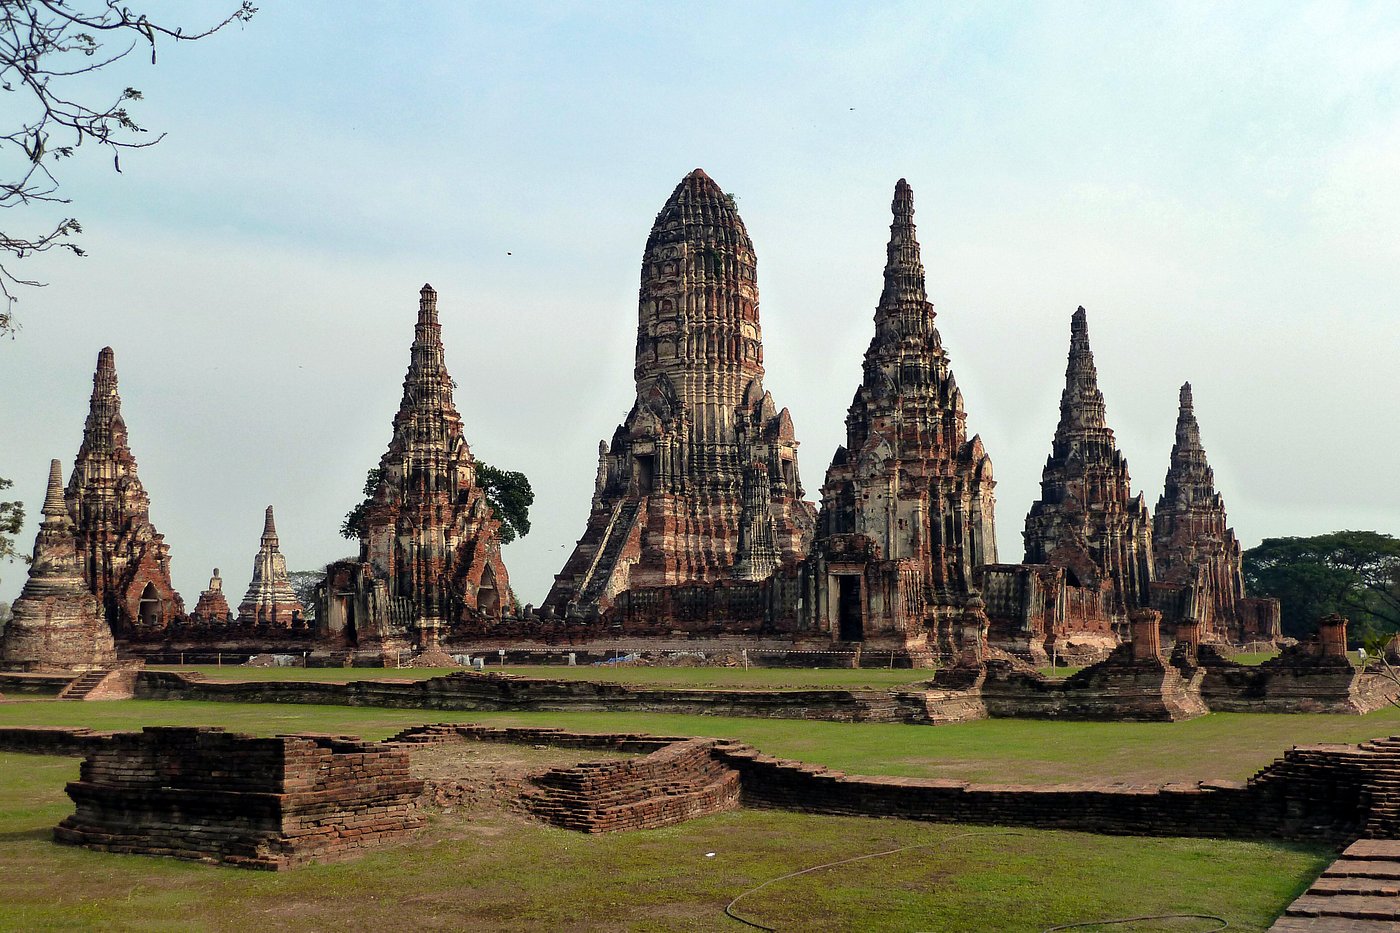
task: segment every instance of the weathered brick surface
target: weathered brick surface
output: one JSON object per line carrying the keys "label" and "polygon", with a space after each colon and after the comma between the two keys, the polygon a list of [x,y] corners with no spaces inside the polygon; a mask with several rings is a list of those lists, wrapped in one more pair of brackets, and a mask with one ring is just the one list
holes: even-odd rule
{"label": "weathered brick surface", "polygon": [[0,727],[0,751],[33,754],[71,756],[84,756],[109,744],[116,733],[94,731],[84,727],[33,726],[29,727]]}
{"label": "weathered brick surface", "polygon": [[407,834],[422,824],[416,805],[424,784],[410,776],[406,751],[332,736],[303,735],[255,738],[211,728],[151,727],[140,733],[119,733],[93,749],[83,763],[79,780],[66,786],[78,809],[54,829],[56,840],[106,851],[170,856],[277,870],[308,860],[333,858]]}

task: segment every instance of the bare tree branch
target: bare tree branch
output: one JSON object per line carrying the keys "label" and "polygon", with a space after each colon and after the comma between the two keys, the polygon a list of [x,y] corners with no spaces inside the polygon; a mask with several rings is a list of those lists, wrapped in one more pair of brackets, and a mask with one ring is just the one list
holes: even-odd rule
{"label": "bare tree branch", "polygon": [[[157,23],[113,0],[87,0],[89,9],[79,8],[83,0],[0,0],[0,103],[7,102],[6,94],[16,95],[2,111],[16,114],[28,107],[28,115],[0,128],[0,157],[11,157],[20,168],[16,178],[0,180],[0,208],[24,207],[39,203],[67,204],[53,166],[75,154],[85,141],[111,152],[115,171],[120,172],[121,152],[155,146],[165,135],[144,138],[148,131],[136,122],[127,106],[142,99],[141,91],[127,86],[108,103],[84,103],[66,92],[64,80],[96,72],[121,60],[139,48],[149,47],[154,65],[158,40],[197,42],[234,22],[247,23],[257,9],[247,0],[216,25],[194,32]],[[44,284],[14,272],[13,262],[57,248],[82,257],[83,251],[69,239],[82,231],[79,222],[69,216],[43,232],[14,233],[16,221],[6,216],[0,236],[0,336],[13,334],[17,327],[13,312],[19,287],[38,287]]]}

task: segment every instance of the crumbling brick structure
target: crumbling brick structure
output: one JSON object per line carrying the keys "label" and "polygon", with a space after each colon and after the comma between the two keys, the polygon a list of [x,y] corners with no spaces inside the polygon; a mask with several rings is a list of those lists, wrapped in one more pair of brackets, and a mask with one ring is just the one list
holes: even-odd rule
{"label": "crumbling brick structure", "polygon": [[365,505],[359,559],[332,563],[318,593],[317,628],[323,639],[347,642],[360,648],[388,652],[409,648],[434,649],[445,632],[463,624],[473,628],[515,608],[507,573],[501,557],[500,522],[476,478],[476,462],[464,438],[461,418],[453,403],[453,381],[446,367],[435,290],[425,284],[420,291],[418,318],[400,407],[393,421],[393,436],[378,466],[378,481]]}
{"label": "crumbling brick structure", "polygon": [[895,186],[883,289],[875,313],[875,332],[864,357],[863,378],[846,417],[847,440],[835,453],[823,486],[818,535],[807,570],[816,578],[811,605],[815,628],[842,642],[890,643],[915,651],[927,651],[930,634],[941,640],[944,653],[952,653],[953,625],[977,591],[976,568],[996,561],[992,467],[979,436],[968,440],[963,398],[951,371],[927,294],[915,225],[912,188],[901,178]]}
{"label": "crumbling brick structure", "polygon": [[274,519],[273,506],[266,507],[264,526],[250,584],[238,611],[239,623],[245,626],[266,626],[283,629],[302,626],[303,607],[289,583],[285,558],[280,551]]}
{"label": "crumbling brick structure", "polygon": [[422,825],[417,803],[424,783],[410,776],[406,751],[337,737],[308,735],[256,738],[211,728],[149,727],[141,732],[116,734],[92,750],[83,763],[79,780],[66,786],[78,809],[54,829],[57,841],[105,851],[169,856],[219,862],[235,866],[279,870],[310,860],[325,860],[354,854],[356,850],[402,837]]}
{"label": "crumbling brick structure", "polygon": [[659,213],[647,241],[642,263],[635,373],[637,401],[610,443],[601,442],[594,500],[586,528],[544,603],[551,612],[567,618],[587,618],[611,607],[618,593],[632,588],[715,582],[722,579],[764,580],[780,566],[804,559],[812,538],[816,509],[803,499],[792,420],[765,389],[754,248],[731,198],[699,168],[682,179]]}
{"label": "crumbling brick structure", "polygon": [[57,669],[86,670],[111,666],[117,661],[111,630],[83,575],[74,535],[74,526],[63,496],[60,460],[52,460],[41,524],[36,538],[28,579],[13,607],[13,614],[0,641],[0,664],[10,669],[31,670]]}
{"label": "crumbling brick structure", "polygon": [[123,419],[112,347],[100,350],[83,438],[65,494],[82,560],[85,578],[115,636],[156,631],[184,617],[184,604],[170,578],[170,548],[149,520],[149,497],[137,474],[137,464],[128,444],[126,423]]}

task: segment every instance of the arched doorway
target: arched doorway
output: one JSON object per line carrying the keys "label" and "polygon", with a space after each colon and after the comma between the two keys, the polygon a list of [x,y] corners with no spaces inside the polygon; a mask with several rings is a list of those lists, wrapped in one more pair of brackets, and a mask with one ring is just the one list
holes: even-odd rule
{"label": "arched doorway", "polygon": [[145,587],[139,600],[138,613],[139,624],[144,627],[155,627],[160,625],[163,617],[163,608],[162,603],[152,583],[148,583]]}

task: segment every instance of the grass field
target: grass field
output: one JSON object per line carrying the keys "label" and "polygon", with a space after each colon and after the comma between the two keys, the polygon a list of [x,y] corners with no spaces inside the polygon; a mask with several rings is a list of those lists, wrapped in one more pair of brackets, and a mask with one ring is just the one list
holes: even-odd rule
{"label": "grass field", "polygon": [[744,740],[769,753],[858,773],[1038,784],[1108,779],[1153,784],[1177,780],[1244,779],[1297,743],[1352,742],[1400,732],[1400,711],[1390,707],[1365,716],[1238,714],[1213,714],[1182,723],[1099,723],[998,719],[935,727],[898,724],[862,724],[641,713],[520,712],[500,713],[427,711],[355,707],[179,701],[125,701],[81,703],[41,700],[0,704],[0,725],[81,725],[104,729],[135,729],[145,725],[216,725],[259,734],[294,731],[340,732],[378,739],[423,722],[470,721],[563,727],[585,731],[637,731],[677,735],[709,735]]}
{"label": "grass field", "polygon": [[[682,687],[783,689],[788,688],[855,688],[900,686],[933,677],[933,670],[889,669],[831,669],[660,667],[529,665],[489,665],[487,671],[561,680],[587,680],[634,684],[649,684]],[[334,682],[369,679],[417,680],[440,676],[462,670],[458,668],[411,669],[355,668],[264,668],[235,666],[192,665],[188,666],[154,666],[149,669],[195,671],[218,680],[276,680]]]}
{"label": "grass field", "polygon": [[[743,930],[721,912],[730,899],[770,878],[826,862],[913,845],[925,847],[827,869],[767,887],[740,902],[740,913],[773,927],[809,930],[936,930],[952,933],[1040,931],[1053,924],[1155,913],[1214,913],[1229,919],[1231,930],[1262,931],[1333,857],[1318,848],[1209,840],[1129,838],[1015,829],[1016,835],[960,836],[983,828],[743,810],[656,831],[589,836],[537,825],[504,813],[472,816],[439,812],[415,840],[381,848],[357,860],[270,874],[163,859],[100,853],[54,844],[50,828],[72,810],[62,786],[77,775],[77,760],[0,753],[0,930],[103,929],[179,930],[320,929]],[[1134,931],[1191,931],[1204,927],[1178,921],[1130,926]],[[88,710],[120,704],[71,704]]]}

